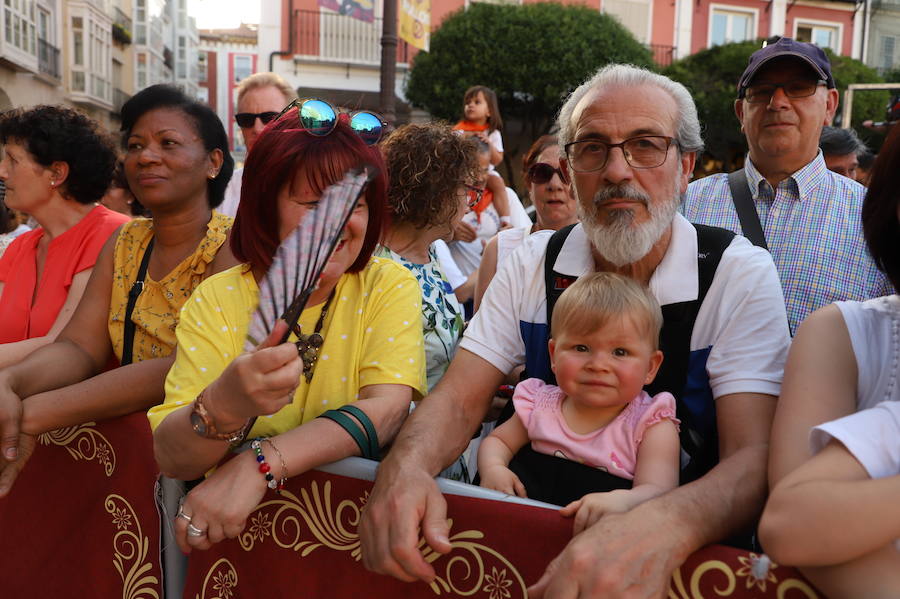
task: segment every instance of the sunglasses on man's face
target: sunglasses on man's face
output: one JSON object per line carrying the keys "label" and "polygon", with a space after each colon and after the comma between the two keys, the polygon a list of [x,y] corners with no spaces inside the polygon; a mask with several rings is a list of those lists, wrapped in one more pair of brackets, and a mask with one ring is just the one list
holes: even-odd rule
{"label": "sunglasses on man's face", "polygon": [[[338,111],[332,105],[325,101],[317,99],[293,100],[276,118],[279,118],[291,109],[297,107],[299,120],[303,129],[313,135],[320,136],[327,136],[333,131],[338,121]],[[368,145],[374,145],[381,139],[387,127],[387,123],[377,114],[367,111],[354,111],[348,113],[350,128]]]}
{"label": "sunglasses on man's face", "polygon": [[265,125],[272,121],[279,113],[271,110],[266,112],[258,113],[238,113],[233,116],[240,128],[249,128],[253,127],[257,118]]}
{"label": "sunglasses on man's face", "polygon": [[550,182],[554,175],[557,174],[563,184],[567,183],[567,180],[562,170],[547,163],[539,162],[529,167],[527,175],[529,180],[533,183],[541,185]]}

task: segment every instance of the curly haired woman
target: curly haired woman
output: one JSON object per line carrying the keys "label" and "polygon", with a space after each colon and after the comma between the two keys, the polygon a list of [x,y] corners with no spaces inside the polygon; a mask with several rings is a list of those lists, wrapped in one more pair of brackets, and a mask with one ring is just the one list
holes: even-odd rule
{"label": "curly haired woman", "polygon": [[36,349],[53,341],[70,319],[84,291],[103,244],[126,218],[97,204],[109,185],[115,161],[114,143],[100,129],[97,123],[73,110],[54,106],[40,106],[27,110],[9,111],[0,120],[0,140],[6,149],[0,167],[0,177],[6,184],[5,205],[34,216],[40,227],[19,237],[9,246],[0,262],[0,368],[16,363]]}
{"label": "curly haired woman", "polygon": [[423,311],[422,316],[426,356],[427,388],[432,389],[446,370],[455,351],[462,329],[462,309],[440,267],[432,244],[439,239],[449,240],[467,208],[467,185],[478,177],[477,147],[470,139],[454,134],[450,126],[436,123],[406,125],[395,130],[382,145],[390,176],[388,199],[392,213],[390,226],[385,235],[378,255],[398,261],[415,275],[422,290]]}

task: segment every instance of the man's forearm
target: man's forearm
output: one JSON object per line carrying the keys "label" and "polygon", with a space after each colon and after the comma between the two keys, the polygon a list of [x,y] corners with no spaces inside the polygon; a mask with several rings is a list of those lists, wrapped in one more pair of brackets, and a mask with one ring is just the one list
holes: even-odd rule
{"label": "man's forearm", "polygon": [[651,500],[635,509],[652,508],[660,510],[671,515],[671,519],[682,533],[683,545],[683,558],[706,545],[718,542],[732,535],[748,529],[756,522],[763,508],[767,491],[766,472],[768,445],[745,446],[723,460],[707,474],[697,480]]}
{"label": "man's forearm", "polygon": [[487,404],[466,408],[453,406],[452,401],[440,400],[438,396],[428,396],[412,413],[398,435],[385,461],[413,459],[434,476],[445,468],[464,451],[474,432],[480,424],[487,409]]}
{"label": "man's forearm", "polygon": [[503,379],[503,374],[480,358],[465,350],[460,350],[447,372],[432,393],[422,400],[405,423],[384,462],[415,463],[435,475],[447,466],[464,451],[473,434],[481,424],[496,389]]}

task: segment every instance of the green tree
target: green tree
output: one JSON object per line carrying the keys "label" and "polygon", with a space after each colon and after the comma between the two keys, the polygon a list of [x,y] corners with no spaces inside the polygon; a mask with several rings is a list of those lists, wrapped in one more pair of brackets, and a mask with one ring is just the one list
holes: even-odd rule
{"label": "green tree", "polygon": [[[761,47],[761,40],[715,46],[675,62],[663,72],[683,84],[691,91],[697,105],[700,121],[703,126],[707,155],[721,162],[723,170],[733,170],[736,161],[748,150],[733,109],[737,83],[747,64],[752,53]],[[825,50],[832,63],[832,70],[842,101],[844,91],[849,83],[870,83],[883,82],[876,72],[859,61],[845,56],[834,55],[830,50]],[[879,118],[888,99],[886,92],[866,92],[854,94],[852,124],[864,139],[872,138],[872,133],[862,128],[861,123],[864,119]]]}
{"label": "green tree", "polygon": [[651,54],[620,23],[594,9],[550,3],[528,4],[521,6],[474,3],[466,10],[461,10],[449,16],[431,38],[431,51],[417,54],[410,72],[407,87],[407,96],[412,103],[443,119],[455,120],[461,117],[464,91],[472,85],[487,85],[497,93],[503,118],[517,117],[527,124],[532,139],[546,132],[567,94],[606,63],[625,62],[647,66],[652,64]]}

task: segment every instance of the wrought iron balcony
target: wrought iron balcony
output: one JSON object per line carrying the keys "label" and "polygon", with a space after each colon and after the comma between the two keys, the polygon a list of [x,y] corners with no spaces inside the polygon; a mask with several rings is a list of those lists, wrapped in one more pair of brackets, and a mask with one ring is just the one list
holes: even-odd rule
{"label": "wrought iron balcony", "polygon": [[[294,54],[305,59],[326,62],[335,62],[366,65],[380,65],[382,28],[383,19],[377,17],[371,24],[342,14],[311,10],[298,10],[294,16]],[[408,63],[413,55],[409,46],[404,40],[398,40],[397,63]]]}
{"label": "wrought iron balcony", "polygon": [[670,66],[674,59],[675,47],[666,45],[656,44],[649,44],[649,48],[652,54],[654,62],[658,65],[664,67]]}
{"label": "wrought iron balcony", "polygon": [[131,18],[127,15],[117,6],[115,9],[115,14],[114,23],[118,24],[125,28],[129,32],[133,31],[133,23]]}
{"label": "wrought iron balcony", "polygon": [[115,12],[114,21],[112,27],[112,35],[114,40],[122,44],[128,44],[132,43],[133,29],[132,19],[125,14],[119,7],[115,7]]}
{"label": "wrought iron balcony", "polygon": [[61,79],[60,68],[60,50],[43,39],[37,39],[38,49],[38,64],[40,73],[50,76],[58,80]]}

